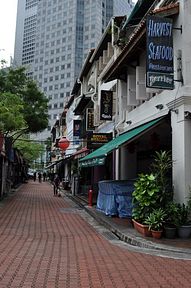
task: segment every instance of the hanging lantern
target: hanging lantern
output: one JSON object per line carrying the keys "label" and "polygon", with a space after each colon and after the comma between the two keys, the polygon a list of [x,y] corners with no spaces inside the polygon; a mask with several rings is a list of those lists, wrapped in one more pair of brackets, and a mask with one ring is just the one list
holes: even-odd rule
{"label": "hanging lantern", "polygon": [[66,137],[62,137],[58,142],[58,146],[61,150],[65,150],[69,147],[70,143],[68,139]]}

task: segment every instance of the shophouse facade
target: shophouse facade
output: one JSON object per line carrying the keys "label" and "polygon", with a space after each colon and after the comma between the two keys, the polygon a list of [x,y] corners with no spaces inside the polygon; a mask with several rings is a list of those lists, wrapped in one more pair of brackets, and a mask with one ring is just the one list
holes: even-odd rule
{"label": "shophouse facade", "polygon": [[[91,185],[103,180],[108,172],[107,179],[116,180],[135,180],[139,173],[149,171],[155,151],[165,150],[172,151],[172,158],[173,164],[172,173],[169,177],[172,183],[174,198],[177,202],[186,202],[190,191],[191,167],[190,155],[191,129],[191,75],[190,71],[191,25],[191,2],[186,1],[142,1],[136,5],[132,13],[127,21],[117,18],[112,20],[111,27],[107,29],[113,33],[105,32],[97,48],[93,51],[83,67],[79,78],[81,86],[77,96],[73,98],[73,114],[78,113],[79,119],[88,119],[88,108],[93,109],[93,134],[112,133],[112,140],[98,148],[89,150],[87,155],[78,160],[80,170],[86,169],[91,172]],[[156,21],[171,28],[173,45],[173,68],[169,77],[153,74],[148,71],[148,20]],[[110,105],[104,116],[102,108],[103,91],[112,92],[105,94],[112,95]],[[87,133],[80,136],[81,141],[77,149],[81,150],[85,145],[87,139]],[[153,86],[145,80],[155,80],[167,79],[166,83],[159,83]]]}

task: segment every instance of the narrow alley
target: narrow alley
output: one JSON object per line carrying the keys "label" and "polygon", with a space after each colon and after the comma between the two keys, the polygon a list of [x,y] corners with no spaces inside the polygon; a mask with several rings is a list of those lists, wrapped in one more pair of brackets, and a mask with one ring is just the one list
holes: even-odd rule
{"label": "narrow alley", "polygon": [[126,248],[113,244],[99,233],[93,226],[89,224],[81,214],[86,213],[66,197],[54,197],[51,185],[47,182],[41,183],[31,181],[22,185],[19,189],[6,199],[0,202],[0,288],[69,288],[123,288],[127,287],[131,288],[138,287],[144,288],[151,287],[190,287],[191,262],[188,260],[180,260],[161,257],[131,251]]}

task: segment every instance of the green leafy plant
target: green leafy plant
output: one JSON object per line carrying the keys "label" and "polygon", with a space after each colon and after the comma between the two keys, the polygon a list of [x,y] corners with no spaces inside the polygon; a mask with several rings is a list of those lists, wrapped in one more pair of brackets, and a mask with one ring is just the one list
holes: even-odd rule
{"label": "green leafy plant", "polygon": [[170,180],[169,174],[170,170],[172,167],[172,160],[171,151],[156,151],[154,156],[154,160],[151,166],[152,167],[152,171],[156,176],[158,185],[160,188],[160,197],[158,200],[160,201],[162,208],[168,202],[172,200],[173,196]]}
{"label": "green leafy plant", "polygon": [[134,219],[140,221],[138,222],[144,223],[145,218],[146,218],[153,209],[158,206],[157,202],[159,197],[159,188],[156,181],[156,177],[155,175],[151,173],[152,174],[140,174],[138,179],[137,180],[134,185],[135,189],[132,195],[133,195],[133,203],[134,207],[133,208],[132,215]]}
{"label": "green leafy plant", "polygon": [[165,222],[166,212],[161,208],[159,208],[150,213],[148,217],[147,218],[146,220],[145,218],[145,225],[146,223],[149,227],[149,230],[160,231],[162,230],[164,222]]}
{"label": "green leafy plant", "polygon": [[179,204],[172,201],[168,203],[165,208],[166,214],[165,221],[165,225],[167,226],[174,227],[178,226],[178,221],[180,209],[179,208]]}
{"label": "green leafy plant", "polygon": [[190,224],[189,221],[190,223],[189,218],[189,207],[183,203],[184,204],[178,204],[178,210],[177,221],[177,225],[180,226],[188,224]]}

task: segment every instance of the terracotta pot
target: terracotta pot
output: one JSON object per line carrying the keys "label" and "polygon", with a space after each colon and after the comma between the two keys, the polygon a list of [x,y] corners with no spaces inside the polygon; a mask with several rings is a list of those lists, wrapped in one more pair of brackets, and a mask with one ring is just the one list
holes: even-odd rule
{"label": "terracotta pot", "polygon": [[135,229],[144,236],[150,236],[150,237],[152,236],[151,232],[148,228],[148,225],[142,224],[138,222],[133,219],[132,218],[133,224]]}
{"label": "terracotta pot", "polygon": [[162,235],[162,231],[158,231],[152,230],[151,229],[152,237],[156,239],[160,239]]}

